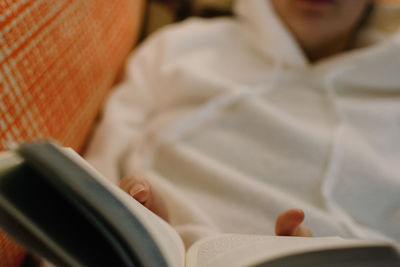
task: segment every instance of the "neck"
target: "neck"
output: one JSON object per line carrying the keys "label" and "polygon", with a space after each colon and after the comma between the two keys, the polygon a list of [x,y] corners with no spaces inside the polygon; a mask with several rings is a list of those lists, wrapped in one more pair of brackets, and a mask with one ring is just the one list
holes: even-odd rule
{"label": "neck", "polygon": [[348,34],[347,36],[328,41],[321,42],[309,44],[308,45],[303,43],[302,48],[309,60],[313,63],[317,61],[340,53],[345,51],[349,49],[349,45],[351,39]]}
{"label": "neck", "polygon": [[300,43],[302,48],[309,60],[313,63],[324,58],[329,57],[342,52],[352,49],[354,46],[355,39],[359,32],[366,23],[372,12],[375,6],[371,3],[366,9],[363,15],[356,25],[348,32],[327,41],[320,42],[326,39],[322,37],[312,38],[310,39],[315,41],[313,42],[308,42],[305,40],[298,39],[299,43]]}

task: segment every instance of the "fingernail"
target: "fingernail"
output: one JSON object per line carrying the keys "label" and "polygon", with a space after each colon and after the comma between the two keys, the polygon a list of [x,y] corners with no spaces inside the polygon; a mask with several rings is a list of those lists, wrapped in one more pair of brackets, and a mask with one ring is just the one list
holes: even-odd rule
{"label": "fingernail", "polygon": [[136,184],[131,188],[130,193],[130,195],[134,197],[136,195],[141,192],[145,190],[145,187],[141,184]]}

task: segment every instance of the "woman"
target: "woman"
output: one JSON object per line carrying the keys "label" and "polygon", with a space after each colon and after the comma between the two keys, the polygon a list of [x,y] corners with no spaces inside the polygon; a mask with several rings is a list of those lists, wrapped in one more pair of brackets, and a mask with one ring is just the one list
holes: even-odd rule
{"label": "woman", "polygon": [[137,52],[129,63],[125,80],[112,95],[87,154],[87,159],[104,174],[117,182],[119,177],[133,174],[144,179],[129,177],[122,180],[121,187],[156,213],[168,219],[181,235],[187,245],[214,232],[231,232],[249,234],[272,234],[276,216],[286,210],[278,219],[276,233],[290,235],[309,235],[306,228],[298,225],[303,219],[302,211],[289,209],[295,207],[304,210],[307,215],[305,222],[316,236],[337,236],[387,240],[400,244],[400,193],[400,171],[397,166],[400,159],[400,146],[397,141],[400,131],[400,79],[397,73],[400,66],[399,8],[376,5],[372,13],[372,0],[237,0],[235,7],[236,17],[211,20],[192,19],[180,25],[169,27],[150,38]]}

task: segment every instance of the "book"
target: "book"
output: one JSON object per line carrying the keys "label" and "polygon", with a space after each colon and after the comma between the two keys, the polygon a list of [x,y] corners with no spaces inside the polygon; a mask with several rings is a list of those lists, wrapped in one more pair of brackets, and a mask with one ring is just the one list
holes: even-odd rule
{"label": "book", "polygon": [[357,240],[350,240],[337,237],[317,238],[285,237],[231,234],[219,234],[199,240],[189,248],[184,248],[183,242],[173,227],[147,209],[100,174],[71,149],[61,147],[51,142],[38,142],[23,145],[11,151],[0,153],[0,227],[26,248],[57,266],[223,266],[338,266],[400,266],[399,253],[390,244]]}

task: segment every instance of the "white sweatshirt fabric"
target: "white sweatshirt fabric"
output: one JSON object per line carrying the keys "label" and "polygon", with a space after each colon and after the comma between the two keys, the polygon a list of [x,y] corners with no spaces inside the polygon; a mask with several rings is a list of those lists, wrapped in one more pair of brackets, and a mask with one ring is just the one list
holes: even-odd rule
{"label": "white sweatshirt fabric", "polygon": [[191,19],[177,25],[169,26],[152,36],[129,58],[125,78],[110,95],[102,116],[86,153],[86,159],[103,174],[116,182],[123,176],[132,174],[147,178],[165,199],[169,211],[171,223],[181,235],[187,246],[213,232],[273,235],[276,216],[287,209],[300,208],[306,212],[305,223],[316,236],[332,236],[384,240],[390,240],[400,246],[400,6],[378,4],[369,22],[356,42],[359,48],[310,65],[299,46],[276,14],[268,0],[238,0],[235,5],[235,18]]}

